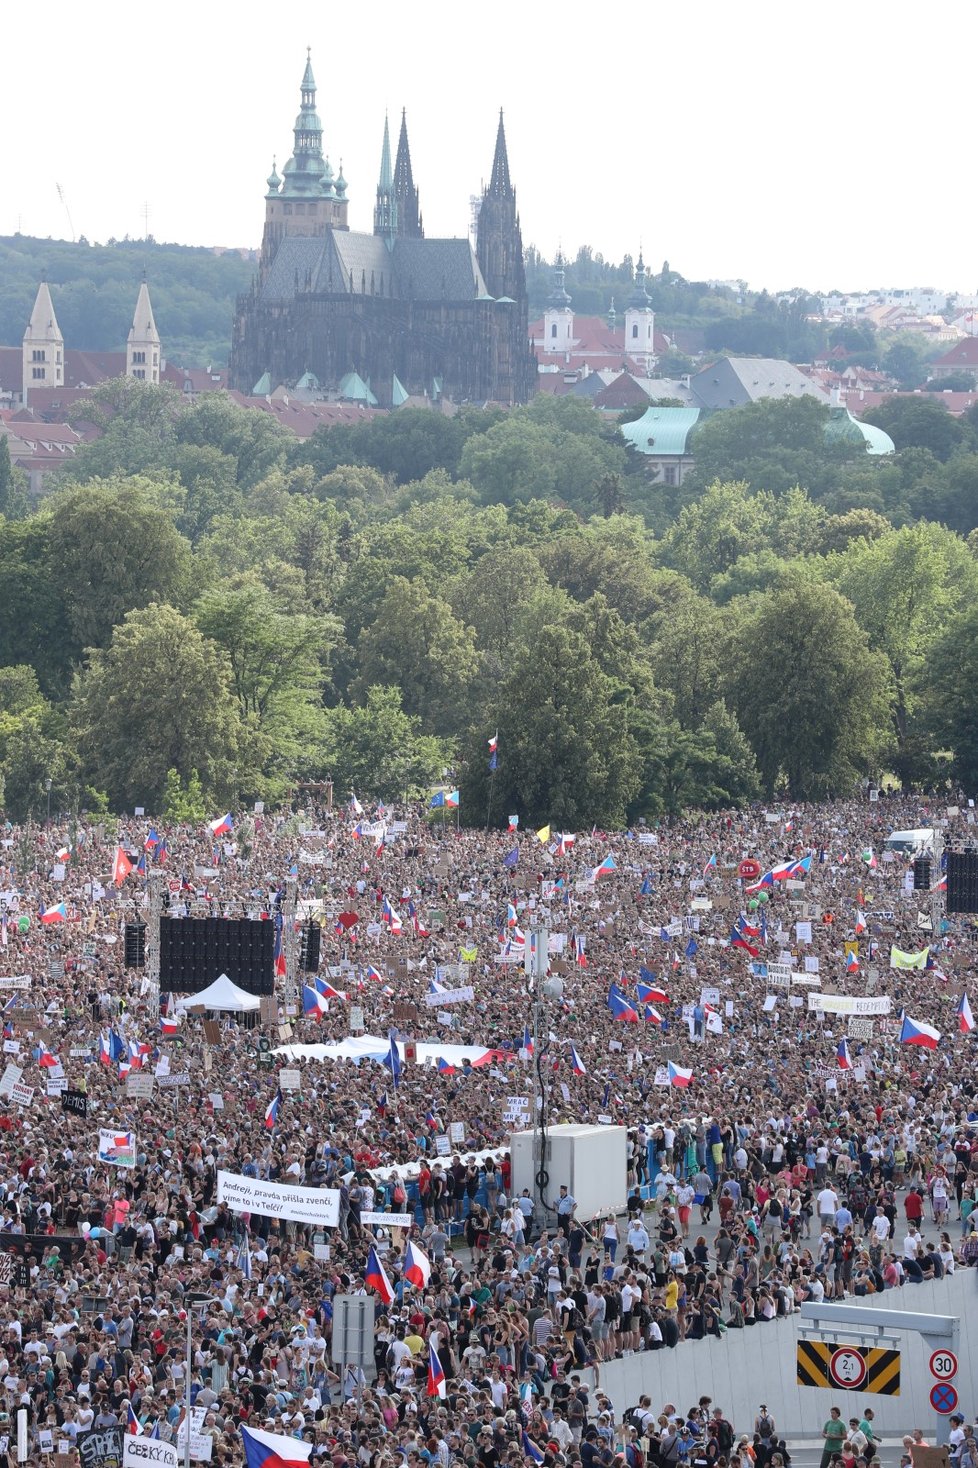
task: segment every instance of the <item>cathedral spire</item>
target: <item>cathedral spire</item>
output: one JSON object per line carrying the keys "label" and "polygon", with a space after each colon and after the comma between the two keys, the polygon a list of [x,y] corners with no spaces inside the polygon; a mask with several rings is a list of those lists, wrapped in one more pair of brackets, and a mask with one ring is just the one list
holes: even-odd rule
{"label": "cathedral spire", "polygon": [[383,237],[390,243],[397,231],[397,207],[394,194],[394,190],[388,117],[385,115],[381,162],[374,215],[374,234]]}
{"label": "cathedral spire", "polygon": [[498,127],[490,183],[488,192],[492,197],[507,198],[515,197],[510,178],[508,158],[502,108],[500,108]]}
{"label": "cathedral spire", "polygon": [[406,120],[406,110],[402,108],[402,118],[393,176],[393,189],[396,213],[397,233],[410,237],[422,237],[420,220],[418,191],[414,184]]}
{"label": "cathedral spire", "polygon": [[322,139],[323,128],[316,109],[316,85],[311,63],[311,52],[307,47],[307,60],[300,87],[300,111],[295,120],[293,154],[283,168],[283,197],[305,197],[321,194],[324,171]]}
{"label": "cathedral spire", "polygon": [[64,385],[64,342],[56,317],[48,285],[43,280],[39,287],[29,323],[22,341],[22,400],[27,406],[31,388],[60,387]]}
{"label": "cathedral spire", "polygon": [[160,380],[161,343],[154,316],[147,283],[144,276],[140,286],[132,324],[127,339],[127,356],[126,375],[144,381],[158,384]]}

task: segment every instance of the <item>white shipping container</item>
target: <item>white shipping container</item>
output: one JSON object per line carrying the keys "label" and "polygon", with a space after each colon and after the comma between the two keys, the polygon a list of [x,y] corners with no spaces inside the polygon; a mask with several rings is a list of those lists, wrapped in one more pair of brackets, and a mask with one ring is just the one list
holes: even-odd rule
{"label": "white shipping container", "polygon": [[[565,1124],[547,1128],[548,1157],[544,1163],[550,1178],[545,1190],[545,1200],[549,1205],[558,1199],[561,1184],[566,1184],[577,1203],[577,1217],[585,1222],[610,1212],[619,1213],[624,1210],[627,1194],[626,1180],[627,1130],[621,1126]],[[526,1187],[533,1194],[534,1155],[533,1150],[534,1132],[530,1130],[512,1133],[510,1140],[512,1167],[512,1197],[517,1198]],[[548,1211],[548,1225],[553,1226],[554,1214]]]}

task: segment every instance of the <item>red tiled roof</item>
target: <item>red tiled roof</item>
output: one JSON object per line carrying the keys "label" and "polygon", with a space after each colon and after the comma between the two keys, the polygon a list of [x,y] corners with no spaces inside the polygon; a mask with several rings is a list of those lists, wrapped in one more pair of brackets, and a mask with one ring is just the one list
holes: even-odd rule
{"label": "red tiled roof", "polygon": [[973,370],[978,370],[978,337],[966,337],[956,343],[944,354],[933,363],[934,369],[943,368],[963,368]]}
{"label": "red tiled roof", "polygon": [[387,410],[363,408],[355,404],[320,402],[310,404],[292,400],[287,404],[279,400],[251,396],[232,390],[227,395],[241,407],[265,412],[301,438],[308,438],[320,427],[328,427],[343,423],[351,423],[380,414],[385,414]]}

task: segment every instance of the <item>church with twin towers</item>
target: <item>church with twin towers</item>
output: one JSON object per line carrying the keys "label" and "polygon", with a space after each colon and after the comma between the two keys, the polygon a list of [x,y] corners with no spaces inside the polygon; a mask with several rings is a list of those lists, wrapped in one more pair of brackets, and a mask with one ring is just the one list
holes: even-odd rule
{"label": "church with twin towers", "polygon": [[324,149],[311,56],[302,78],[292,154],[279,175],[274,163],[265,194],[265,223],[258,270],[251,289],[237,301],[230,364],[230,385],[244,393],[271,393],[280,385],[390,409],[412,400],[517,403],[528,401],[536,380],[536,361],[528,339],[528,310],[520,222],[510,172],[502,112],[499,119],[489,181],[480,200],[474,250],[466,232],[455,238],[426,237],[419,188],[415,185],[405,115],[393,159],[388,123],[384,124],[371,233],[350,230],[348,188],[341,162],[335,172]]}

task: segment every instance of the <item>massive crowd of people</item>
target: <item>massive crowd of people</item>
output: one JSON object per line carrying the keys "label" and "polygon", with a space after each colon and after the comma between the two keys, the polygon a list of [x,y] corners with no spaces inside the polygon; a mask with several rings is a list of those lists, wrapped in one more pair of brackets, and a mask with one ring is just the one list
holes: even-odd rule
{"label": "massive crowd of people", "polygon": [[[937,933],[920,925],[931,904],[908,884],[908,859],[883,847],[889,829],[947,823],[947,840],[970,838],[969,811],[896,798],[739,812],[627,835],[468,831],[416,809],[237,816],[230,831],[166,827],[143,818],[6,829],[1,857],[5,1064],[0,1108],[4,1269],[0,1447],[12,1462],[15,1412],[29,1408],[30,1452],[73,1451],[82,1433],[126,1423],[179,1440],[190,1370],[194,1456],[229,1465],[242,1461],[240,1423],[308,1440],[316,1460],[374,1468],[515,1464],[788,1468],[788,1448],[766,1407],[753,1422],[730,1423],[697,1376],[695,1340],[763,1326],[813,1300],[869,1295],[978,1264],[978,1070],[975,1037],[958,1011],[976,958],[973,919],[951,916]],[[298,880],[300,918],[323,923],[319,976],[340,993],[305,1013],[301,995],[276,978],[281,1033],[234,1015],[171,1017],[171,999],[124,962],[123,924],[146,916],[146,882],[139,865],[163,873],[171,913],[277,914],[287,878]],[[541,1088],[548,1123],[608,1120],[627,1129],[626,1210],[584,1217],[556,1174],[543,1216],[512,1186],[509,1099]],[[280,1043],[342,1042],[354,1021],[369,1034],[470,1047],[476,1063],[388,1066],[376,1059],[296,1059],[293,1051],[259,1065],[258,1036]],[[218,1172],[339,1191],[340,1226],[328,1230],[229,1210],[216,1191]],[[600,1385],[615,1357],[680,1347],[690,1350],[691,1403],[613,1402]],[[335,1359],[331,1347],[334,1296],[368,1291],[378,1303],[372,1369]],[[529,1053],[532,984],[519,957],[545,931],[563,987]],[[873,1463],[878,1444],[866,1419],[826,1429],[826,1463]],[[890,998],[890,1014],[852,1017],[809,1009],[810,992]],[[810,856],[808,872],[745,892],[741,860],[769,869]],[[432,982],[474,990],[466,1003],[427,1006]],[[940,1036],[933,1049],[900,1041],[903,1015]],[[363,1214],[415,1210],[412,1232],[363,1221]],[[772,985],[755,965],[781,962],[811,982]],[[956,1468],[977,1468],[970,1426],[954,1441]],[[890,954],[928,948],[927,968],[890,968]],[[300,1088],[279,1090],[282,1068],[300,1069]],[[375,1260],[392,1289],[389,1302],[375,1288]],[[405,1278],[409,1243],[423,1278]],[[608,1007],[612,983],[626,1003]]]}

